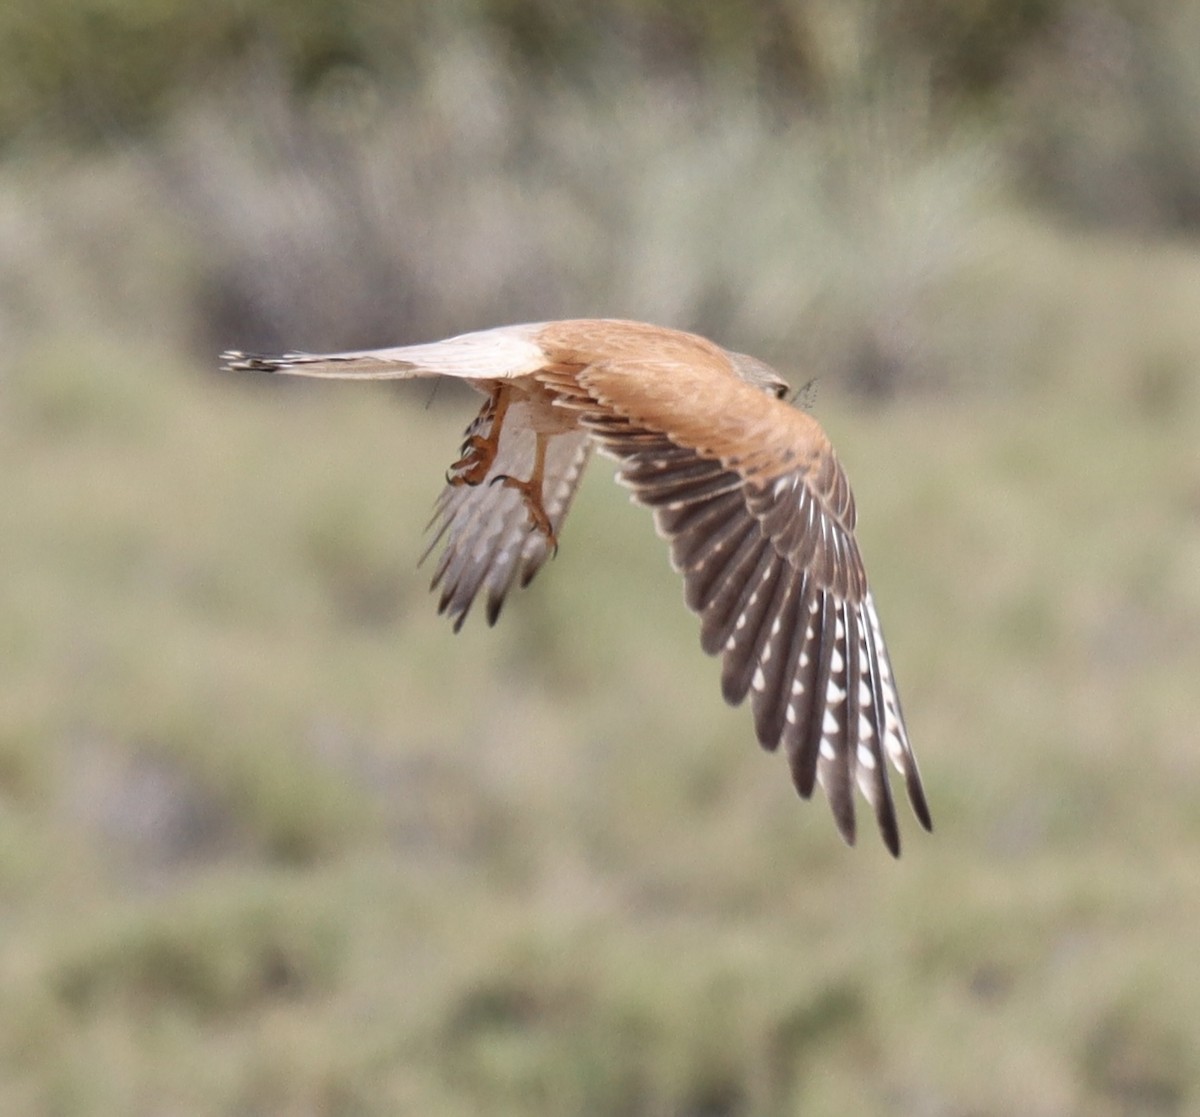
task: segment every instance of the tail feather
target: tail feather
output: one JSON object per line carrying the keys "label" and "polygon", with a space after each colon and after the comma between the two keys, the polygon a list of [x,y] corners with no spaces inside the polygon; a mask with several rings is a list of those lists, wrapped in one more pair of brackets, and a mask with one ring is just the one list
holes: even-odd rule
{"label": "tail feather", "polygon": [[386,351],[355,353],[319,354],[292,352],[275,355],[251,354],[231,349],[221,355],[222,368],[227,371],[245,371],[279,373],[298,376],[345,379],[406,379],[422,375],[421,370],[411,361],[388,359],[382,355]]}
{"label": "tail feather", "polygon": [[506,327],[466,334],[433,343],[375,350],[322,354],[291,352],[278,355],[253,354],[232,350],[221,354],[222,368],[231,371],[269,372],[312,377],[350,379],[403,379],[441,375],[472,379],[502,379],[531,374],[547,364],[547,356],[536,340],[539,324]]}

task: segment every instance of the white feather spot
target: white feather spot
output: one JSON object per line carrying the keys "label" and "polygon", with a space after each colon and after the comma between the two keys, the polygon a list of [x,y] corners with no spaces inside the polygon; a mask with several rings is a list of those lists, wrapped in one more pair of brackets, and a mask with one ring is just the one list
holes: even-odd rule
{"label": "white feather spot", "polygon": [[826,709],[823,714],[822,725],[822,730],[823,734],[832,735],[838,733],[840,727],[839,723],[830,710]]}
{"label": "white feather spot", "polygon": [[795,707],[793,704],[789,704],[786,708],[785,713],[785,720],[789,723],[787,724],[795,725],[797,720],[797,715]]}
{"label": "white feather spot", "polygon": [[860,744],[857,748],[856,753],[858,764],[863,767],[870,770],[874,770],[876,766],[876,762],[874,754],[864,745]]}
{"label": "white feather spot", "polygon": [[820,753],[823,758],[828,761],[834,761],[836,758],[836,752],[832,743],[828,737],[822,737],[820,745]]}
{"label": "white feather spot", "polygon": [[751,684],[754,690],[760,692],[765,689],[765,677],[761,667],[756,667]]}

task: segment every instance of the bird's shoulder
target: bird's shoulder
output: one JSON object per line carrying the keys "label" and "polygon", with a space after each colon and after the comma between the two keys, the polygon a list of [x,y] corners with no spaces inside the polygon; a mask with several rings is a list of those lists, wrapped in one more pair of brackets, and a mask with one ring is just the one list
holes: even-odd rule
{"label": "bird's shoulder", "polygon": [[650,372],[665,365],[686,366],[706,371],[711,375],[735,377],[733,365],[726,351],[706,338],[685,331],[642,322],[618,319],[568,319],[540,324],[536,334],[536,340],[552,363],[583,367],[611,363],[620,363],[630,369],[640,367]]}

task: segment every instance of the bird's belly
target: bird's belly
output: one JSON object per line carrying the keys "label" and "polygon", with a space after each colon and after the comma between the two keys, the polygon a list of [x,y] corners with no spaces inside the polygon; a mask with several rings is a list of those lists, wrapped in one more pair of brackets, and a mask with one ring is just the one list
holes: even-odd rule
{"label": "bird's belly", "polygon": [[549,436],[565,433],[576,428],[577,424],[575,414],[554,404],[555,395],[541,384],[535,381],[527,385],[513,382],[514,396],[511,406],[515,408],[520,407],[525,413],[526,424],[536,433]]}

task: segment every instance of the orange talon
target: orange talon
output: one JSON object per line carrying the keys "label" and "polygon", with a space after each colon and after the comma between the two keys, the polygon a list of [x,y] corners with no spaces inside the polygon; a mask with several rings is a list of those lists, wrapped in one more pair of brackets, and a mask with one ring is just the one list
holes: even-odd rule
{"label": "orange talon", "polygon": [[485,479],[495,459],[498,440],[473,435],[462,445],[463,456],[450,467],[447,473],[447,482],[453,485],[478,485]]}
{"label": "orange talon", "polygon": [[490,421],[487,435],[472,434],[461,444],[462,457],[451,465],[447,473],[447,482],[453,486],[464,485],[476,486],[486,479],[498,453],[502,424],[509,402],[509,388],[502,385],[495,388],[489,402]]}
{"label": "orange talon", "polygon": [[534,466],[530,479],[523,481],[506,474],[498,474],[489,481],[490,486],[499,483],[504,487],[510,488],[520,493],[524,501],[525,507],[531,521],[531,528],[538,531],[545,536],[556,556],[558,548],[557,538],[543,502],[543,493],[546,437],[538,433]]}
{"label": "orange talon", "polygon": [[557,539],[548,515],[545,510],[541,498],[540,485],[535,486],[532,480],[523,481],[505,474],[498,474],[489,481],[490,486],[498,483],[506,488],[510,488],[520,493],[524,501],[526,511],[531,521],[531,530],[536,530],[545,536],[556,554],[558,548]]}

